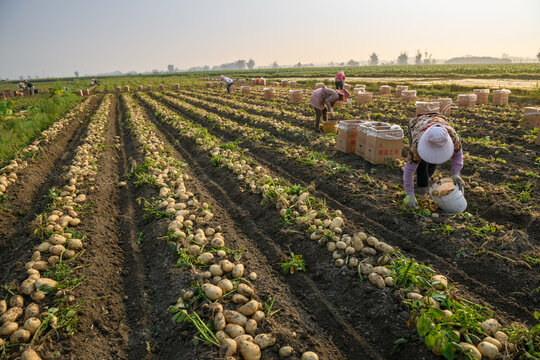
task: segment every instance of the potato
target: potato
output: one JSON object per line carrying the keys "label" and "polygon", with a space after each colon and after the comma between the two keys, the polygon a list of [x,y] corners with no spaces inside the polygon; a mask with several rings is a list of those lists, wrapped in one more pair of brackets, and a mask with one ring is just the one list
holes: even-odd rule
{"label": "potato", "polygon": [[226,273],[231,272],[233,269],[235,265],[231,262],[228,260],[222,260],[221,263],[221,267],[223,272]]}
{"label": "potato", "polygon": [[333,230],[338,227],[341,228],[344,223],[344,220],[340,217],[335,217],[331,222],[329,226],[330,229]]}
{"label": "potato", "polygon": [[224,339],[224,340],[220,342],[220,357],[224,357],[231,356],[235,354],[237,350],[237,344],[235,340],[231,339]]}
{"label": "potato", "polygon": [[22,308],[24,305],[24,300],[22,296],[20,295],[15,295],[11,297],[10,302],[10,307],[18,307]]}
{"label": "potato", "polygon": [[451,317],[453,315],[452,311],[445,309],[444,311],[443,309],[444,316],[447,318]]}
{"label": "potato", "polygon": [[243,295],[249,298],[254,296],[254,292],[252,288],[248,285],[244,283],[240,283],[237,288],[239,294]]}
{"label": "potato", "polygon": [[225,251],[223,250],[218,250],[216,253],[217,256],[220,257],[225,257],[227,255]]}
{"label": "potato", "polygon": [[10,321],[6,321],[0,328],[0,335],[8,336],[10,335],[18,329],[18,325],[16,322]]}
{"label": "potato", "polygon": [[231,291],[234,289],[234,285],[233,284],[230,280],[226,279],[221,279],[217,284],[217,286],[221,288],[226,293]]}
{"label": "potato", "polygon": [[17,320],[23,313],[23,311],[21,307],[12,307],[6,311],[1,317],[0,315],[0,324],[2,323],[9,322],[13,322]]}
{"label": "potato", "polygon": [[244,315],[249,316],[253,315],[259,308],[259,304],[256,300],[252,300],[247,303],[243,305],[238,308],[238,311]]}
{"label": "potato", "polygon": [[239,325],[235,324],[227,324],[226,327],[225,331],[231,338],[235,338],[238,336],[245,334],[245,331],[243,327]]}
{"label": "potato", "polygon": [[384,277],[389,276],[392,274],[392,270],[384,266],[377,266],[373,268],[373,272]]}
{"label": "potato", "polygon": [[222,276],[224,272],[223,271],[220,265],[216,264],[214,264],[210,266],[209,270],[213,276]]}
{"label": "potato", "polygon": [[368,275],[368,280],[374,285],[381,289],[385,288],[385,282],[383,278],[379,275],[374,272],[373,272]]}
{"label": "potato", "polygon": [[313,352],[309,351],[308,351],[304,353],[303,352],[301,359],[302,360],[318,360],[319,358],[317,354]]}
{"label": "potato", "polygon": [[384,279],[385,285],[389,287],[393,287],[395,283],[394,279],[391,277],[385,277]]}
{"label": "potato", "polygon": [[481,360],[482,358],[482,356],[480,352],[475,346],[465,342],[462,342],[458,344],[462,347],[464,353],[469,355],[470,357],[474,359]]}
{"label": "potato", "polygon": [[190,245],[187,252],[189,253],[187,254],[194,256],[198,256],[200,252],[200,247],[197,245]]}
{"label": "potato", "polygon": [[362,250],[364,246],[363,242],[360,238],[354,237],[351,243],[351,245],[355,250],[356,251],[360,251]]}
{"label": "potato", "polygon": [[345,253],[348,255],[352,255],[357,251],[354,248],[349,246],[349,248],[348,246],[345,250]]}
{"label": "potato", "polygon": [[45,294],[39,291],[34,291],[30,296],[33,301],[38,302],[42,301],[46,296]]}
{"label": "potato", "polygon": [[[18,289],[19,292],[25,295],[30,295],[34,290],[35,292],[35,287],[34,285],[36,280],[34,279],[29,279],[31,278],[24,280],[21,284]],[[36,275],[32,275],[30,276],[34,276]]]}
{"label": "potato", "polygon": [[212,279],[212,283],[215,285],[217,285],[222,278],[221,276],[214,276]]}
{"label": "potato", "polygon": [[294,353],[294,349],[290,346],[282,346],[279,350],[279,356],[283,358],[283,357],[287,357],[292,355]]}
{"label": "potato", "polygon": [[330,252],[334,252],[336,249],[336,243],[331,241],[326,244],[327,251],[328,250]]}
{"label": "potato", "polygon": [[47,278],[41,278],[36,280],[35,285],[36,289],[38,289],[38,290],[44,286],[53,288],[57,286],[58,284],[55,280]]}
{"label": "potato", "polygon": [[491,343],[486,341],[483,341],[479,343],[477,347],[481,354],[491,360],[496,359],[499,355],[499,351],[496,346]]}
{"label": "potato", "polygon": [[0,315],[3,315],[7,310],[7,304],[6,300],[0,300]]}
{"label": "potato", "polygon": [[276,338],[271,334],[258,334],[254,339],[254,343],[259,346],[261,350],[262,350],[274,345],[276,342]]}
{"label": "potato", "polygon": [[349,260],[348,264],[353,268],[357,268],[357,267],[359,263],[359,262],[358,258],[354,257],[350,257]]}
{"label": "potato", "polygon": [[239,294],[234,294],[232,298],[232,302],[236,304],[244,304],[248,302],[249,300],[248,298],[243,295]]}
{"label": "potato", "polygon": [[66,237],[59,234],[53,234],[49,237],[48,241],[50,244],[55,245],[65,245],[67,241]]}
{"label": "potato", "polygon": [[255,321],[260,322],[264,320],[265,318],[265,313],[259,310],[253,314],[252,319],[257,320]]}
{"label": "potato", "polygon": [[244,327],[248,320],[246,316],[236,311],[232,310],[224,310],[223,314],[227,323],[230,324],[236,324]]}
{"label": "potato", "polygon": [[370,255],[372,256],[377,254],[377,252],[374,248],[370,247],[364,247],[361,251],[363,254]]}
{"label": "potato", "polygon": [[79,239],[69,239],[68,242],[68,248],[77,250],[82,249],[83,245],[81,240]]}
{"label": "potato", "polygon": [[374,246],[376,250],[381,252],[386,253],[393,251],[394,249],[392,246],[386,243],[380,241],[379,243]]}
{"label": "potato", "polygon": [[497,331],[494,335],[494,338],[499,341],[499,342],[503,344],[508,342],[508,335],[501,331]]}
{"label": "potato", "polygon": [[11,334],[10,341],[12,344],[21,343],[25,343],[29,341],[31,335],[30,331],[29,331],[25,329],[19,329],[17,330]]}
{"label": "potato", "polygon": [[499,330],[500,326],[499,322],[495,319],[494,318],[490,318],[481,323],[481,325],[482,331],[491,336],[493,335]]}
{"label": "potato", "polygon": [[414,292],[410,292],[406,294],[408,299],[417,300],[422,300],[423,296],[421,294]]}
{"label": "potato", "polygon": [[34,262],[32,268],[37,270],[40,271],[45,271],[47,270],[49,265],[44,261],[36,261],[38,262]]}
{"label": "potato", "polygon": [[208,298],[212,300],[216,300],[222,297],[223,293],[222,289],[220,287],[210,284],[202,284],[202,289],[205,294]]}
{"label": "potato", "polygon": [[501,351],[503,347],[502,343],[498,340],[494,338],[488,336],[482,341],[488,342],[496,346],[499,351]]}
{"label": "potato", "polygon": [[431,281],[435,289],[439,290],[443,290],[448,286],[448,282],[446,277],[442,275],[434,275],[433,277],[432,275]]}
{"label": "potato", "polygon": [[372,236],[371,236],[369,237],[368,237],[366,241],[369,246],[375,247],[379,242],[380,241],[376,238]]}
{"label": "potato", "polygon": [[253,342],[253,337],[251,335],[245,334],[243,335],[241,335],[233,339],[237,342],[238,345],[241,341],[243,341]]}
{"label": "potato", "polygon": [[41,359],[35,351],[31,349],[28,348],[22,353],[21,360],[41,360]]}
{"label": "potato", "polygon": [[201,273],[201,277],[204,279],[209,279],[213,276],[212,275],[209,271],[205,271]]}
{"label": "potato", "polygon": [[373,272],[373,267],[371,264],[365,263],[360,263],[359,268],[361,273],[365,275],[367,275]]}
{"label": "potato", "polygon": [[257,321],[253,320],[254,319],[249,319],[246,324],[245,326],[246,332],[251,333],[255,332],[257,329]]}
{"label": "potato", "polygon": [[257,273],[255,272],[250,272],[248,276],[248,279],[251,281],[256,281],[257,279]]}
{"label": "potato", "polygon": [[345,250],[347,248],[347,244],[345,242],[341,241],[337,241],[335,244],[336,248],[340,250]]}
{"label": "potato", "polygon": [[216,338],[221,342],[225,339],[230,339],[230,336],[224,331],[220,330],[216,332]]}
{"label": "potato", "polygon": [[32,256],[31,259],[33,261],[37,261],[41,260],[41,252],[39,251],[35,251]]}
{"label": "potato", "polygon": [[245,269],[243,264],[239,264],[235,265],[232,271],[232,274],[233,278],[240,278],[244,276],[244,273]]}
{"label": "potato", "polygon": [[224,330],[226,326],[226,320],[223,313],[221,312],[219,312],[215,315],[214,320],[214,326],[216,330]]}
{"label": "potato", "polygon": [[261,351],[259,347],[255,344],[251,342],[245,341],[241,341],[238,345],[240,353],[245,360],[259,360],[261,357]]}
{"label": "potato", "polygon": [[212,253],[206,252],[202,254],[196,259],[199,261],[203,263],[204,264],[209,264],[214,259],[214,255]]}
{"label": "potato", "polygon": [[32,334],[33,334],[37,331],[41,324],[41,322],[38,318],[34,317],[30,317],[32,318],[27,319],[24,324],[23,328],[27,330]]}
{"label": "potato", "polygon": [[49,248],[49,252],[55,255],[59,256],[66,250],[64,246],[62,245],[54,245]]}

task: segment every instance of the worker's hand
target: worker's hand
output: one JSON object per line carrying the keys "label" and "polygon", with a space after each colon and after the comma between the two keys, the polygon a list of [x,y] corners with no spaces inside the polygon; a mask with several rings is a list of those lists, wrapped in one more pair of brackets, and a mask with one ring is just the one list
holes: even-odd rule
{"label": "worker's hand", "polygon": [[409,208],[416,209],[418,208],[418,204],[416,198],[414,194],[411,195],[407,194],[404,199],[403,202],[405,206]]}
{"label": "worker's hand", "polygon": [[464,192],[465,184],[463,179],[461,178],[459,174],[453,174],[452,177],[453,181],[456,186],[458,186],[459,190],[463,193]]}
{"label": "worker's hand", "polygon": [[333,110],[330,110],[329,113],[330,118],[334,118],[335,114]]}

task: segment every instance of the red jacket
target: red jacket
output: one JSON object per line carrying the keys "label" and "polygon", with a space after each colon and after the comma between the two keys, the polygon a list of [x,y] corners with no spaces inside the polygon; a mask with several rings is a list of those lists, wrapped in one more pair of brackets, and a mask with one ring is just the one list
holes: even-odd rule
{"label": "red jacket", "polygon": [[345,81],[345,74],[339,73],[338,73],[335,78],[336,81]]}

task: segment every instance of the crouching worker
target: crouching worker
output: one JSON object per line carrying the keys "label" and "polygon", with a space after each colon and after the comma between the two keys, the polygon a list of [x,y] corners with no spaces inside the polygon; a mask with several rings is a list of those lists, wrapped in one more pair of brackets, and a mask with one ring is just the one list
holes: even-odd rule
{"label": "crouching worker", "polygon": [[315,130],[318,131],[319,129],[321,116],[322,114],[323,121],[327,121],[327,113],[328,111],[332,119],[334,117],[334,113],[333,108],[336,102],[339,101],[348,102],[349,94],[348,90],[335,90],[326,87],[322,87],[313,91],[310,97],[309,103],[315,110]]}
{"label": "crouching worker", "polygon": [[436,169],[437,165],[441,164],[451,159],[451,165],[452,177],[455,185],[464,191],[464,181],[460,178],[460,173],[463,166],[463,161],[462,146],[459,138],[456,132],[444,116],[437,114],[426,114],[417,116],[409,121],[408,134],[410,146],[410,150],[404,170],[403,179],[404,186],[406,193],[409,198],[407,206],[411,208],[417,208],[418,204],[415,196],[414,175],[416,173],[417,194],[427,194],[430,184],[430,180]]}
{"label": "crouching worker", "polygon": [[233,80],[229,78],[224,76],[225,75],[221,75],[220,78],[220,82],[222,82],[226,84],[226,89],[228,94],[230,94],[230,89],[233,84]]}

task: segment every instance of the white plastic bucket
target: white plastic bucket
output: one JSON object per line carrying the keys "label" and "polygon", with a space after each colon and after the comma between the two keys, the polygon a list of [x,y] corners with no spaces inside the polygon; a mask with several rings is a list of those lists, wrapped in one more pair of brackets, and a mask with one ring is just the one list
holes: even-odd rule
{"label": "white plastic bucket", "polygon": [[[438,204],[441,209],[447,213],[460,213],[464,211],[467,207],[467,202],[465,198],[463,193],[459,189],[459,187],[454,185],[452,178],[444,178],[432,184],[429,190],[430,197]],[[442,197],[434,196],[433,193],[435,190],[439,192],[450,189],[452,188],[454,189],[451,193],[447,195]]]}

